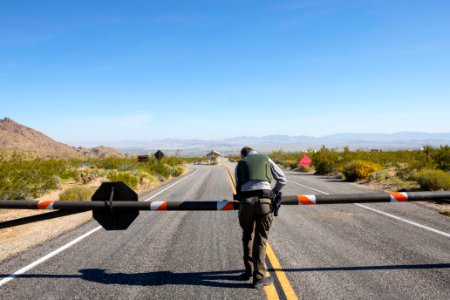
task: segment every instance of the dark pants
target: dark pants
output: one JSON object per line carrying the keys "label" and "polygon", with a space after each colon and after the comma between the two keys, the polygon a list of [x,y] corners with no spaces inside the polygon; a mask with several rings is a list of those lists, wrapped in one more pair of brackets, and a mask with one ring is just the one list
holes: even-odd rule
{"label": "dark pants", "polygon": [[239,221],[243,231],[242,242],[243,240],[244,263],[246,270],[252,272],[255,279],[260,279],[264,278],[266,270],[265,264],[266,250],[266,245],[268,241],[268,234],[272,223],[273,217],[271,209],[271,199],[269,198],[247,197],[249,198],[242,198],[240,202],[239,215]]}

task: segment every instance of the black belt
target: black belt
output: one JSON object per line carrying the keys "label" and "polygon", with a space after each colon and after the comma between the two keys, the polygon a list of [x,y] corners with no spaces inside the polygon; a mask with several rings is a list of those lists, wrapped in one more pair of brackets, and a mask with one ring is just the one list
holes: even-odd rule
{"label": "black belt", "polygon": [[268,189],[263,189],[265,190],[256,190],[241,192],[240,194],[242,199],[243,198],[255,197],[262,198],[272,198],[273,196],[273,194],[272,190]]}

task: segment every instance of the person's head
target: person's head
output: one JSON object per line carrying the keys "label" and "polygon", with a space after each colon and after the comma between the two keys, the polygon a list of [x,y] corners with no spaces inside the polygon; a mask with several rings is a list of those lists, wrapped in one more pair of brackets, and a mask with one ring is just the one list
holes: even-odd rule
{"label": "person's head", "polygon": [[250,147],[246,146],[242,148],[240,152],[241,153],[241,157],[243,158],[247,156],[251,151],[254,151],[254,149]]}

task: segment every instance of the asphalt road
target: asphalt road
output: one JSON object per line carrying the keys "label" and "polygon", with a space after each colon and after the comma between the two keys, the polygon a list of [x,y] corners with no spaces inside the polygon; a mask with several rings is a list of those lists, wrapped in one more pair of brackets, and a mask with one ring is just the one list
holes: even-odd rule
{"label": "asphalt road", "polygon": [[[246,299],[265,299],[270,297],[313,299],[450,299],[450,218],[438,214],[433,210],[411,203],[354,205],[282,206],[271,231],[270,244],[274,254],[266,261],[277,280],[273,291],[253,289],[249,282],[241,282],[237,276],[242,272],[240,232],[236,212],[142,212],[128,230],[108,232],[98,228],[98,224],[90,222],[66,234],[1,263],[0,270],[0,299]],[[232,163],[219,166],[193,166],[193,172],[145,196],[140,200],[215,200],[230,199],[232,191],[225,165],[233,169]],[[285,195],[304,194],[377,192],[367,188],[322,177],[286,171],[288,184],[283,191]],[[21,274],[13,279],[9,275],[25,267]],[[59,251],[42,260],[30,265],[55,250]],[[62,246],[78,238],[74,243],[61,250]],[[83,239],[79,237],[89,232]]]}

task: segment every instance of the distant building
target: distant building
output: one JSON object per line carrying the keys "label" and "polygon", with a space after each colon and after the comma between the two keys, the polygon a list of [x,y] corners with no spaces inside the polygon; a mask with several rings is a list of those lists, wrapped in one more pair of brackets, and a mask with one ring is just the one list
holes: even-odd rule
{"label": "distant building", "polygon": [[138,162],[148,162],[149,160],[149,155],[138,155]]}
{"label": "distant building", "polygon": [[221,154],[217,151],[214,150],[212,151],[206,155],[208,159],[208,164],[211,165],[220,164],[220,158]]}
{"label": "distant building", "polygon": [[88,167],[92,165],[92,163],[80,163],[79,166],[82,167]]}

